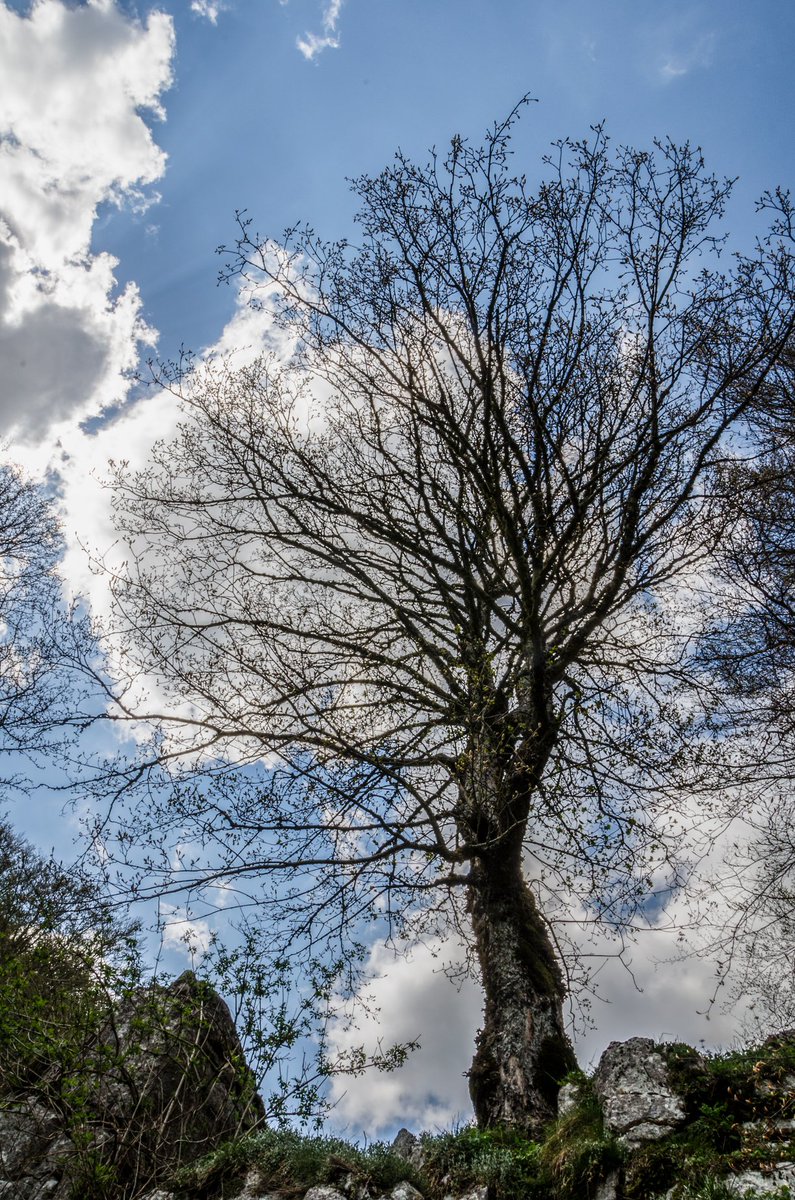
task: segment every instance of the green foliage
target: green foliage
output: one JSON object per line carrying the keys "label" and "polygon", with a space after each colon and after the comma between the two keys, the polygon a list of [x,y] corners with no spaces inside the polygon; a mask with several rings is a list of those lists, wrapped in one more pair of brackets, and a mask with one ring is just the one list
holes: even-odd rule
{"label": "green foliage", "polygon": [[612,1135],[605,1131],[601,1109],[587,1081],[577,1080],[581,1089],[579,1102],[573,1110],[560,1118],[552,1128],[541,1149],[540,1160],[559,1200],[585,1200],[595,1194],[600,1182],[623,1162],[624,1150]]}
{"label": "green foliage", "polygon": [[459,1131],[423,1138],[422,1145],[424,1154],[423,1175],[432,1193],[461,1192],[486,1183],[494,1200],[507,1200],[511,1197],[543,1198],[547,1192],[540,1161],[540,1145],[523,1137],[513,1130],[495,1128],[483,1130],[468,1126]]}
{"label": "green foliage", "polygon": [[[727,1196],[737,1196],[725,1180],[747,1169],[762,1168],[774,1161],[792,1158],[794,1147],[790,1135],[777,1129],[777,1123],[795,1116],[795,1096],[790,1082],[795,1073],[795,1041],[784,1036],[770,1037],[763,1045],[703,1057],[690,1047],[679,1044],[664,1047],[673,1086],[684,1099],[689,1119],[685,1128],[656,1143],[647,1144],[633,1153],[626,1167],[625,1188],[627,1200],[642,1200],[662,1194],[676,1184],[676,1200],[721,1200]],[[786,1187],[781,1196],[790,1196]]]}
{"label": "green foliage", "polygon": [[375,1143],[362,1150],[338,1138],[302,1136],[294,1130],[266,1128],[258,1132],[226,1143],[197,1162],[176,1172],[170,1185],[179,1191],[190,1191],[191,1196],[221,1196],[236,1194],[241,1176],[255,1167],[273,1190],[307,1189],[314,1185],[338,1183],[351,1176],[360,1190],[387,1191],[406,1178],[418,1186],[423,1182],[417,1171],[382,1143]]}
{"label": "green foliage", "polygon": [[[686,1102],[689,1115],[701,1118],[704,1107],[723,1106],[723,1111],[736,1122],[765,1117],[784,1119],[795,1116],[795,1097],[791,1087],[786,1086],[786,1080],[795,1075],[795,1040],[784,1036],[772,1036],[761,1046],[753,1046],[704,1058],[689,1047],[676,1044],[665,1048],[673,1086]],[[706,1120],[715,1119],[714,1111]]]}
{"label": "green foliage", "polygon": [[676,1200],[737,1200],[737,1192],[724,1180],[712,1175],[708,1175],[698,1184],[685,1184],[675,1190],[674,1196]]}
{"label": "green foliage", "polygon": [[706,1147],[714,1148],[722,1155],[739,1148],[740,1140],[737,1123],[727,1104],[722,1101],[715,1104],[701,1104],[699,1112],[699,1116],[689,1129],[690,1137]]}
{"label": "green foliage", "polygon": [[107,1162],[104,1156],[99,1152],[89,1149],[80,1154],[72,1165],[70,1176],[70,1200],[117,1200],[123,1193],[116,1168],[112,1163]]}
{"label": "green foliage", "polygon": [[61,1101],[80,1094],[79,1080],[96,1057],[92,1048],[110,1009],[111,996],[141,982],[134,927],[111,916],[97,888],[86,875],[41,857],[4,822],[0,822],[0,1086],[5,1094],[39,1089]]}

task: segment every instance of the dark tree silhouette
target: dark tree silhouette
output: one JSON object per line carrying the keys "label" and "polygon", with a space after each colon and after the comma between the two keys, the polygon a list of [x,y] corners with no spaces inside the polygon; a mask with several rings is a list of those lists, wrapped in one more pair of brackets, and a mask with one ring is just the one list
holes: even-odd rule
{"label": "dark tree silhouette", "polygon": [[[128,565],[114,583],[126,670],[158,680],[168,727],[157,760],[190,763],[146,822],[140,805],[121,834],[123,847],[179,831],[183,854],[152,887],[255,880],[272,889],[265,917],[302,956],[357,937],[369,918],[404,933],[422,918],[468,926],[485,994],[485,1012],[469,1083],[478,1122],[535,1129],[552,1113],[558,1080],[574,1063],[562,1016],[566,982],[556,915],[622,929],[676,884],[674,813],[691,829],[717,778],[708,707],[714,698],[689,656],[694,615],[686,590],[712,553],[706,496],[724,452],[725,435],[772,380],[795,313],[789,247],[779,230],[751,256],[717,270],[715,230],[731,187],[706,174],[699,152],[663,141],[650,153],[611,148],[604,133],[556,146],[537,191],[509,169],[510,118],[478,149],[454,138],[450,152],[419,167],[400,155],[381,175],[356,180],[360,241],[328,243],[301,226],[281,246],[260,239],[244,217],[227,274],[242,274],[275,317],[274,351],[241,370],[217,360],[171,381],[184,398],[184,424],[143,473],[115,472],[117,519],[131,546]],[[201,753],[209,780],[195,779]]]}
{"label": "dark tree silhouette", "polygon": [[26,756],[44,757],[70,738],[75,726],[85,717],[80,711],[84,697],[75,650],[80,645],[80,657],[86,657],[90,633],[85,623],[73,619],[63,601],[56,568],[61,548],[59,527],[52,506],[40,487],[28,480],[14,466],[0,466],[0,754],[3,758],[0,798],[17,794],[27,778]]}

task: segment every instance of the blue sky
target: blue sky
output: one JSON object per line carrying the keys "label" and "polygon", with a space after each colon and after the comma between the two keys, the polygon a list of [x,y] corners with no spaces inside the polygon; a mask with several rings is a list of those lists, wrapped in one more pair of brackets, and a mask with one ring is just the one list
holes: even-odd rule
{"label": "blue sky", "polygon": [[[418,158],[456,133],[477,140],[526,93],[536,97],[515,133],[516,166],[533,180],[551,140],[582,135],[604,118],[614,139],[646,147],[656,135],[699,144],[717,175],[740,176],[727,225],[738,245],[747,245],[757,227],[753,201],[766,188],[795,183],[793,148],[795,4],[784,0],[449,0],[169,0],[159,3],[0,0],[0,423],[10,459],[58,483],[68,550],[65,566],[68,586],[103,612],[103,585],[88,569],[84,546],[105,550],[113,541],[105,495],[91,476],[112,456],[144,462],[149,444],[174,426],[174,406],[161,395],[139,396],[131,377],[150,354],[256,344],[265,326],[242,309],[234,287],[216,288],[216,245],[234,240],[234,210],[246,207],[261,233],[274,237],[295,220],[308,220],[325,237],[353,236],[353,204],[345,179],[385,166],[397,147]],[[457,997],[424,950],[407,966],[391,966],[374,950],[373,968],[385,1039],[425,1035],[425,1049],[405,1075],[362,1084],[338,1109],[354,1128],[378,1105],[385,1121],[445,1121],[467,1104],[462,1078],[480,1002],[472,987]],[[716,1016],[708,1027],[698,1013],[710,984],[710,964],[654,971],[656,949],[641,943],[635,959],[646,993],[636,994],[621,973],[604,975],[611,1004],[598,1012],[598,1030],[580,1045],[585,1060],[611,1037],[639,1033],[728,1041],[735,1029],[729,1017]],[[37,837],[58,839],[56,819],[43,809],[16,815]],[[433,1078],[436,1096],[422,1098],[426,1079]],[[424,1012],[427,1029],[413,1027],[414,1012]]]}
{"label": "blue sky", "polygon": [[296,40],[322,30],[323,6],[315,0],[231,0],[212,25],[183,4],[167,7],[176,24],[175,83],[163,97],[167,120],[153,128],[156,141],[169,155],[167,170],[156,186],[163,200],[135,221],[125,210],[102,213],[93,243],[119,257],[118,278],[138,281],[147,317],[160,332],[160,350],[170,354],[182,341],[197,348],[213,341],[234,300],[216,291],[214,247],[234,237],[233,211],[245,206],[261,230],[273,236],[300,217],[331,237],[351,233],[352,205],[345,178],[380,169],[398,146],[417,157],[457,132],[476,139],[526,92],[538,98],[516,140],[526,154],[521,164],[532,175],[548,142],[559,136],[582,136],[591,123],[605,118],[615,139],[646,145],[655,135],[702,144],[717,173],[741,176],[737,209],[749,209],[760,190],[792,176],[791,117],[795,102],[790,53],[795,40],[795,6],[778,0],[756,3],[634,3],[627,0],[564,0],[560,3],[507,0],[346,0],[335,23],[339,46],[322,49],[309,61],[298,51]]}

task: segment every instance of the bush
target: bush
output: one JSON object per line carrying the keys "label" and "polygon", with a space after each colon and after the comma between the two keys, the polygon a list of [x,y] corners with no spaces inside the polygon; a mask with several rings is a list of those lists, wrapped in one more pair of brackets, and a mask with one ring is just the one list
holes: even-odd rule
{"label": "bush", "polygon": [[6,1095],[39,1089],[50,1100],[64,1100],[65,1094],[75,1090],[74,1079],[94,1056],[89,1050],[110,1011],[111,995],[141,982],[135,927],[112,916],[96,885],[83,872],[67,870],[53,860],[43,858],[5,822],[0,822],[0,1087]]}
{"label": "bush", "polygon": [[513,1197],[541,1198],[547,1195],[540,1162],[540,1145],[509,1129],[481,1129],[466,1127],[460,1131],[423,1138],[423,1175],[432,1192],[463,1192],[476,1186],[486,1184],[494,1200],[509,1200]]}

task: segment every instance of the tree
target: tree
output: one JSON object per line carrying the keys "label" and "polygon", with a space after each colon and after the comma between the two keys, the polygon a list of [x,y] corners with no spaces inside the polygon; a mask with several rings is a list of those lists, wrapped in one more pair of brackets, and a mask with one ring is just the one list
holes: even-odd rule
{"label": "tree", "polygon": [[[37,486],[24,478],[16,468],[9,465],[0,467],[0,750],[10,756],[42,748],[43,741],[68,725],[70,706],[66,701],[71,685],[68,670],[60,674],[56,671],[58,631],[64,624],[60,587],[55,570],[60,548],[60,534],[53,512]],[[3,782],[20,785],[19,771],[12,768],[12,776]],[[16,756],[14,766],[21,762]]]}
{"label": "tree", "polygon": [[[733,887],[726,888],[730,918],[718,935],[724,973],[733,972],[730,1004],[742,996],[750,1007],[755,1031],[765,1020],[786,1028],[795,1021],[795,842],[793,838],[792,760],[795,729],[795,692],[792,687],[795,664],[795,354],[792,341],[783,351],[776,376],[758,395],[746,418],[746,456],[725,464],[716,491],[716,575],[722,599],[703,639],[702,654],[711,669],[717,672],[732,699],[736,722],[748,729],[749,755],[758,779],[758,804],[744,817],[748,835],[735,846],[729,866]],[[789,229],[793,217],[788,196],[774,198]]]}
{"label": "tree", "polygon": [[0,825],[0,1086],[6,1096],[45,1084],[54,1092],[65,1078],[87,1064],[88,1048],[109,1011],[108,994],[113,984],[131,986],[139,981],[134,925],[108,908],[98,882],[76,867],[70,869],[38,853],[3,820]]}
{"label": "tree", "polygon": [[368,919],[404,933],[413,920],[468,923],[485,994],[484,1022],[469,1079],[477,1120],[535,1130],[553,1111],[558,1080],[575,1063],[562,1018],[566,986],[557,915],[620,930],[677,887],[675,815],[690,829],[704,819],[723,744],[712,739],[708,708],[714,697],[690,655],[692,605],[685,590],[710,556],[707,495],[729,431],[773,378],[795,314],[790,247],[779,233],[724,272],[707,265],[731,186],[707,175],[698,151],[661,141],[652,153],[612,149],[600,127],[589,141],[557,143],[537,192],[510,170],[511,115],[478,149],[456,137],[447,156],[418,167],[401,155],[381,175],[356,180],[360,244],[326,243],[304,226],[288,232],[283,247],[260,239],[243,216],[227,276],[242,274],[277,323],[273,351],[242,370],[219,360],[170,379],[184,399],[184,423],[143,472],[116,469],[116,517],[130,544],[129,566],[113,580],[126,667],[158,681],[167,727],[156,762],[189,762],[146,826],[139,803],[121,849],[179,830],[180,869],[165,855],[159,887],[254,881],[272,889],[266,917],[305,958],[336,939],[341,957]]}

